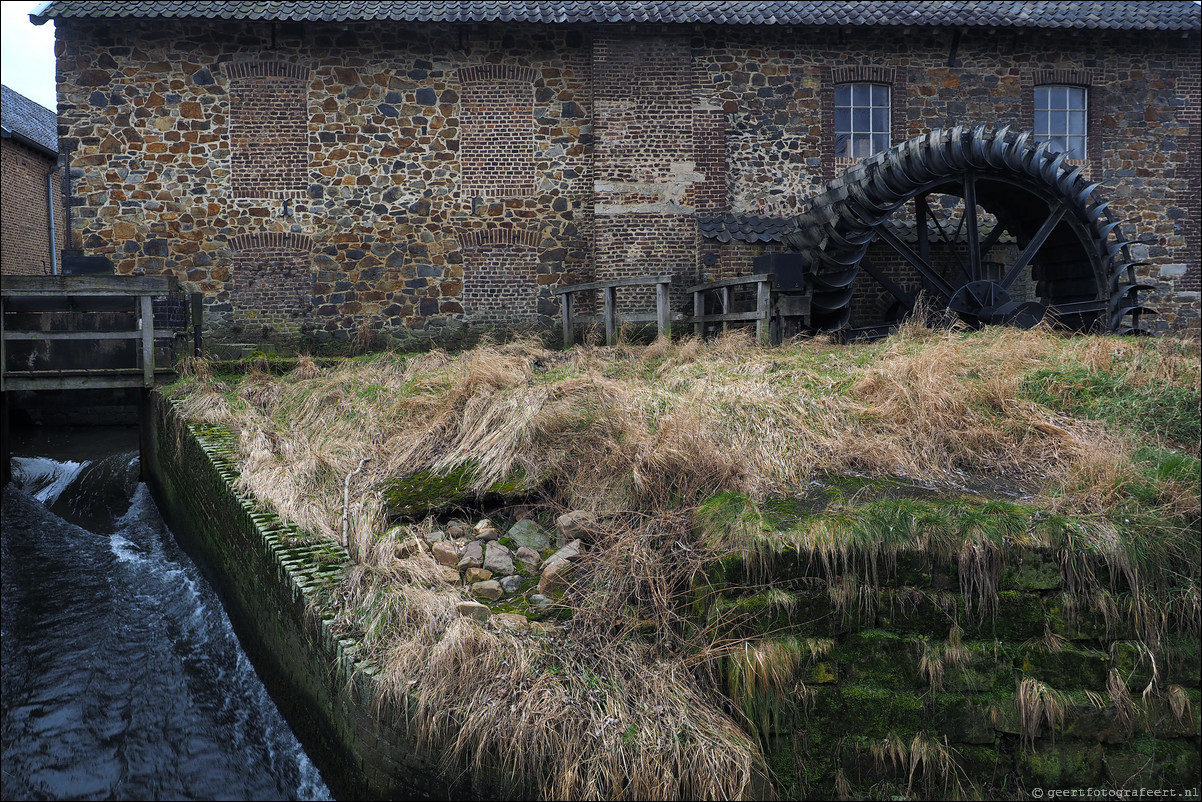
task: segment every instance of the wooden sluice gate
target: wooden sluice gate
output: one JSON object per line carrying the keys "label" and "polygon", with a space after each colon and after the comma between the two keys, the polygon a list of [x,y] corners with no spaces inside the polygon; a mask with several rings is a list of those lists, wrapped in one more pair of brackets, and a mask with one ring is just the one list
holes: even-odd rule
{"label": "wooden sluice gate", "polygon": [[201,296],[183,294],[175,276],[69,275],[46,276],[5,276],[0,287],[0,388],[4,403],[0,414],[4,443],[4,484],[10,480],[9,418],[12,404],[28,404],[33,392],[139,389],[143,392],[174,377],[177,357],[200,352]]}
{"label": "wooden sluice gate", "polygon": [[187,327],[196,331],[198,323],[174,276],[62,275],[58,276],[5,276],[0,294],[0,340],[3,390],[66,390],[154,386],[156,380],[174,376],[174,361],[187,339]]}

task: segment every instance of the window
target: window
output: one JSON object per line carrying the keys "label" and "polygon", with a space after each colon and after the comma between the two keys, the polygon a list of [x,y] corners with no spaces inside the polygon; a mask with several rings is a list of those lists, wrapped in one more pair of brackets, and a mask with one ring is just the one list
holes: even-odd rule
{"label": "window", "polygon": [[1066,153],[1071,159],[1085,159],[1087,152],[1087,89],[1083,87],[1057,85],[1035,86],[1034,134],[1038,141],[1048,141],[1051,152]]}
{"label": "window", "polygon": [[837,85],[835,89],[835,157],[842,159],[861,159],[888,148],[891,140],[890,87],[884,84],[872,83],[850,83]]}

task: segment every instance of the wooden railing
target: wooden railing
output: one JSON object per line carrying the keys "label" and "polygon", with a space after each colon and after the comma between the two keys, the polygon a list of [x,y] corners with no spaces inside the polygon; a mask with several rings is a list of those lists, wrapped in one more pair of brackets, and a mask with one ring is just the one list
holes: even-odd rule
{"label": "wooden railing", "polygon": [[[754,275],[719,280],[689,287],[686,292],[692,293],[694,313],[691,319],[693,323],[695,336],[704,338],[706,324],[720,322],[724,332],[733,323],[755,322],[757,343],[767,344],[769,340],[774,274],[758,274]],[[735,287],[755,284],[755,309],[748,311],[733,311]],[[711,294],[717,294],[721,312],[712,314],[705,313],[707,297]]]}
{"label": "wooden railing", "polygon": [[[153,387],[157,373],[171,373],[173,365],[155,367],[155,341],[174,340],[178,332],[171,330],[155,331],[153,299],[179,293],[177,278],[168,276],[62,275],[58,276],[5,276],[0,291],[0,387],[3,391],[132,387]],[[136,366],[105,364],[105,358],[86,353],[87,346],[114,341],[135,342]],[[72,342],[78,346],[60,349],[57,354],[47,346],[48,356],[27,348],[28,354],[17,355],[24,363],[19,367],[10,367],[11,344]],[[132,314],[133,328],[105,331],[87,321],[87,315],[115,317]],[[130,306],[114,313],[112,301],[96,303],[96,299],[123,299],[131,300]],[[61,363],[33,367],[37,361],[52,362],[58,357]],[[73,362],[91,362],[85,366],[72,366]],[[27,325],[15,323],[25,317]]]}
{"label": "wooden railing", "polygon": [[[562,296],[561,312],[564,346],[569,348],[575,341],[574,328],[579,324],[604,322],[607,345],[615,345],[619,325],[625,323],[656,323],[658,336],[666,337],[671,335],[671,317],[669,301],[669,289],[672,279],[671,275],[647,277],[631,277],[567,286],[554,290],[553,294]],[[656,296],[656,313],[639,313],[635,312],[620,314],[617,309],[618,302],[617,289],[624,287],[655,286]],[[603,296],[603,313],[599,315],[577,315],[574,310],[574,294],[587,291],[600,291]]]}

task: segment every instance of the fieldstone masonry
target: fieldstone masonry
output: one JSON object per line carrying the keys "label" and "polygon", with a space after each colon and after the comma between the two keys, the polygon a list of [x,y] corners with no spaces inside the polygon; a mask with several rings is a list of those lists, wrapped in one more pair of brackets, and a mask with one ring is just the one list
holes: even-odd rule
{"label": "fieldstone masonry", "polygon": [[[883,80],[891,89],[895,141],[955,123],[1032,126],[1031,89],[1042,81],[1088,83],[1092,113],[1087,169],[1147,255],[1141,274],[1154,291],[1160,329],[1196,326],[1199,312],[1199,50],[1197,34],[1024,29],[971,29],[956,33],[938,28],[812,28],[765,25],[272,24],[254,21],[57,19],[61,138],[71,157],[73,246],[111,257],[120,273],[177,274],[186,290],[206,293],[210,339],[346,341],[367,329],[382,339],[455,341],[482,328],[548,326],[558,311],[556,286],[628,275],[675,274],[675,302],[685,311],[681,286],[748,272],[755,254],[780,247],[776,243],[717,242],[700,236],[696,216],[721,212],[790,217],[842,166],[833,156],[833,91],[843,80]],[[289,246],[251,247],[247,238],[290,236]]]}

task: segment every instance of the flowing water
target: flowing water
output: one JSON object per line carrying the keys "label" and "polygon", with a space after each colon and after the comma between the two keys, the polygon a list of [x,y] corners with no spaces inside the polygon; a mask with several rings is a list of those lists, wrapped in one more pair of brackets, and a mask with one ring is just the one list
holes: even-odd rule
{"label": "flowing water", "polygon": [[137,430],[107,427],[89,432],[39,433],[36,442],[13,444],[14,455],[12,484],[3,489],[2,565],[2,799],[224,800],[331,799],[330,793],[248,661],[215,594],[166,527],[145,485],[138,482]]}

